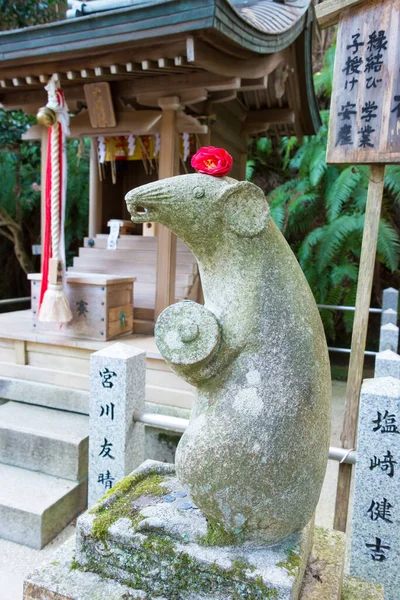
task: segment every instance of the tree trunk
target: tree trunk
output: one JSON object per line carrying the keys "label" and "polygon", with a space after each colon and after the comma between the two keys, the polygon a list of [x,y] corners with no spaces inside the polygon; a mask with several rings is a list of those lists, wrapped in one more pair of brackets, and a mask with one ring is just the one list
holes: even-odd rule
{"label": "tree trunk", "polygon": [[18,261],[21,267],[26,274],[34,272],[33,262],[31,258],[26,251],[24,245],[24,241],[22,231],[18,229],[19,230],[13,230],[14,248],[15,254]]}

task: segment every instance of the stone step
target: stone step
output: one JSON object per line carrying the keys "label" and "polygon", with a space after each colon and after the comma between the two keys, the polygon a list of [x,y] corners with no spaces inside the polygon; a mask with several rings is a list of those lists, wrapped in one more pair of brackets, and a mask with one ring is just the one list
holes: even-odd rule
{"label": "stone step", "polygon": [[12,466],[0,464],[0,537],[38,549],[42,548],[56,536],[63,528],[85,508],[87,501],[87,481],[75,482]]}
{"label": "stone step", "polygon": [[[117,244],[119,248],[144,248],[155,248],[157,244],[157,236],[147,236],[125,235],[121,235],[118,239]],[[84,247],[92,247],[107,248],[108,234],[97,234],[95,238],[84,237]],[[188,251],[188,247],[177,237],[177,250]],[[94,245],[89,246],[89,239],[92,239],[91,243],[92,245],[94,240]]]}
{"label": "stone step", "polygon": [[88,417],[84,415],[56,410],[49,408],[16,402],[8,402],[0,407],[0,462],[16,467],[20,467],[75,481],[79,481],[87,477],[88,453]]}

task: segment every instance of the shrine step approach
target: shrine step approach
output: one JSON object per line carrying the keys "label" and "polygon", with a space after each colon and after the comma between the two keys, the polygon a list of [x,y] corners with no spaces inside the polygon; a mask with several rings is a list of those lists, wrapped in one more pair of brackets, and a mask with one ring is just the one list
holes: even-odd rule
{"label": "shrine step approach", "polygon": [[0,406],[0,475],[2,483],[0,490],[0,537],[19,543],[40,549],[55,537],[65,526],[85,508],[87,501],[88,416],[14,402],[8,402]]}

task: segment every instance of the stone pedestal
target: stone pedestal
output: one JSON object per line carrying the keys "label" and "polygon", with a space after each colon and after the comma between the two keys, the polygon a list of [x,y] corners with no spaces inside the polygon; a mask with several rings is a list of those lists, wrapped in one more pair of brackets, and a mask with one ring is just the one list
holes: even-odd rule
{"label": "stone pedestal", "polygon": [[[73,540],[65,545],[46,567],[40,569],[26,579],[24,586],[24,600],[184,600],[341,600],[344,535],[316,529],[315,544],[312,548],[313,528],[312,522],[301,532],[292,535],[280,544],[273,546],[230,545],[224,533],[216,528],[210,530],[204,517],[175,477],[173,466],[153,461],[147,461],[131,475],[118,484],[91,510],[78,519],[76,545]],[[358,595],[351,595],[346,600],[362,600]]]}
{"label": "stone pedestal", "polygon": [[312,543],[312,524],[308,525],[302,532],[291,536],[281,544],[270,547],[255,547],[250,545],[232,546],[229,537],[217,528],[207,528],[207,521],[175,476],[173,466],[147,460],[131,477],[124,480],[112,493],[79,519],[77,530],[76,562],[81,568],[145,591],[149,598],[164,597],[173,600],[180,598],[195,600],[227,600],[227,598],[298,600],[303,577]]}

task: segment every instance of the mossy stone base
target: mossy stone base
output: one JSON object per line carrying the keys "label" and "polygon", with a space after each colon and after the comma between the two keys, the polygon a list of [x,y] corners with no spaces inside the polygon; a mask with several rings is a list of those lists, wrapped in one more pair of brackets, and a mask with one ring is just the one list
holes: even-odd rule
{"label": "mossy stone base", "polygon": [[345,550],[345,535],[339,532],[323,528],[315,528],[313,545],[305,575],[302,589],[301,600],[341,600],[341,594],[343,579],[344,556]]}
{"label": "mossy stone base", "polygon": [[241,537],[225,533],[217,524],[210,526],[201,512],[194,504],[188,490],[182,487],[175,475],[173,466],[153,461],[147,461],[117,486],[91,510],[80,517],[77,527],[77,542],[74,567],[112,579],[131,589],[144,591],[151,600],[161,597],[171,600],[298,600],[302,581],[312,542],[313,524],[309,524],[302,532],[294,534],[280,544],[271,547],[243,544]]}
{"label": "mossy stone base", "polygon": [[143,591],[137,590],[136,591],[113,580],[105,579],[96,574],[84,572],[71,568],[74,564],[73,558],[75,547],[75,540],[73,536],[54,555],[50,563],[37,570],[25,580],[24,585],[23,600],[148,600],[148,596]]}
{"label": "mossy stone base", "polygon": [[[191,555],[186,554],[184,544],[180,554],[175,553],[175,566],[179,565],[179,555],[182,562],[182,570],[179,574],[182,578],[180,591],[175,591],[173,582],[174,574],[167,570],[171,565],[171,557],[162,560],[159,551],[168,537],[159,535],[156,539],[162,539],[159,549],[153,538],[154,561],[157,565],[142,581],[153,579],[153,585],[158,585],[163,573],[166,593],[150,593],[145,589],[132,588],[132,581],[125,583],[118,582],[118,575],[124,574],[121,567],[115,569],[116,579],[107,577],[101,571],[112,553],[116,553],[118,545],[103,547],[103,556],[98,558],[97,573],[83,570],[76,558],[75,539],[71,539],[60,549],[49,564],[39,569],[26,579],[24,586],[24,600],[102,600],[167,600],[178,598],[182,600],[229,600],[283,598],[290,598],[279,586],[260,596],[260,588],[265,587],[265,580],[261,584],[257,561],[265,557],[265,549],[258,549],[223,547],[213,548],[220,555],[210,571],[210,563],[193,563]],[[366,583],[354,578],[346,578],[341,592],[343,549],[343,536],[339,533],[317,528],[299,600],[384,600],[382,586]],[[300,581],[299,571],[301,558],[295,547],[284,549],[285,558],[269,570],[276,573],[278,568],[295,581]],[[184,589],[188,576],[198,575],[198,587],[190,590]],[[139,545],[127,546],[118,555],[126,560],[129,553],[135,556]],[[231,593],[217,588],[226,585],[226,580],[242,586]],[[208,574],[208,588],[206,592],[202,587]],[[303,536],[303,546],[310,535]],[[124,573],[127,579],[133,577],[131,573]],[[280,553],[278,547],[268,549]],[[251,578],[256,586],[250,589]],[[188,541],[186,550],[192,545]],[[149,539],[144,533],[143,539]]]}
{"label": "mossy stone base", "polygon": [[374,583],[368,583],[355,577],[345,577],[344,581],[341,600],[384,600],[384,586]]}

